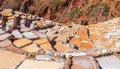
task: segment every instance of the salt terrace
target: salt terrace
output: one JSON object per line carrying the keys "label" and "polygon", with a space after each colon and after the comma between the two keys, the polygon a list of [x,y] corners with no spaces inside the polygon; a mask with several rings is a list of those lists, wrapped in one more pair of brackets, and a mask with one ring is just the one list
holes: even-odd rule
{"label": "salt terrace", "polygon": [[[120,48],[120,39],[120,19],[119,17],[106,21],[102,22],[92,25],[84,26],[77,24],[73,23],[67,26],[59,23],[55,22],[39,17],[35,15],[26,14],[21,12],[15,11],[10,10],[12,9],[4,9],[0,11],[0,12],[3,16],[7,16],[7,21],[5,27],[5,29],[3,29],[2,19],[0,17],[0,69],[119,69],[120,67],[120,54],[119,56]],[[20,21],[20,29],[14,28],[14,21],[16,16],[20,16],[21,20]],[[31,20],[30,26],[25,26],[25,20],[26,18]]]}

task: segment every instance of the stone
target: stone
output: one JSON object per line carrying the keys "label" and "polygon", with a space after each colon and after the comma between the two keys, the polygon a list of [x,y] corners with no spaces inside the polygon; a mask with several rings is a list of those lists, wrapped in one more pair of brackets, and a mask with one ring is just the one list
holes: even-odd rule
{"label": "stone", "polygon": [[8,39],[5,40],[0,42],[0,47],[5,47],[12,44],[12,42]]}
{"label": "stone", "polygon": [[22,39],[18,39],[13,42],[13,44],[17,47],[22,47],[26,45],[31,43],[32,41],[26,38],[20,38]]}
{"label": "stone", "polygon": [[11,34],[7,33],[0,35],[0,41],[3,40],[4,40],[11,36]]}
{"label": "stone", "polygon": [[35,34],[31,32],[24,32],[23,34],[26,38],[33,39],[38,38],[38,35]]}
{"label": "stone", "polygon": [[22,48],[21,49],[28,52],[35,52],[39,51],[40,48],[38,46],[37,48],[37,44],[33,44],[35,43],[28,45]]}
{"label": "stone", "polygon": [[63,69],[64,67],[64,62],[60,62],[48,61],[39,61],[27,59],[17,68],[20,69]]}
{"label": "stone", "polygon": [[12,30],[12,33],[15,38],[22,38],[23,36],[18,30],[14,30],[13,32]]}
{"label": "stone", "polygon": [[25,58],[25,56],[23,55],[17,54],[9,51],[1,50],[0,51],[0,69],[15,69]]}
{"label": "stone", "polygon": [[57,51],[62,52],[66,52],[72,50],[70,48],[61,44],[56,44],[54,47]]}

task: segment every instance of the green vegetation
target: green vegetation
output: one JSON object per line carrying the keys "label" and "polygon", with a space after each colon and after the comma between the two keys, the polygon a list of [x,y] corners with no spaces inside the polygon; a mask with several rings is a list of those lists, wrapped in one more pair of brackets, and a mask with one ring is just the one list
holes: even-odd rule
{"label": "green vegetation", "polygon": [[63,0],[49,0],[49,5],[52,9],[53,8],[64,2]]}
{"label": "green vegetation", "polygon": [[120,12],[120,2],[117,2],[116,7],[119,12]]}
{"label": "green vegetation", "polygon": [[78,6],[77,8],[73,8],[69,13],[70,20],[74,21],[79,15],[80,13],[80,8]]}
{"label": "green vegetation", "polygon": [[[28,13],[33,14],[43,17],[45,17],[52,20],[63,23],[72,22],[72,21],[74,22],[81,23],[82,19],[84,21],[91,22],[92,24],[100,21],[106,20],[113,17],[120,16],[120,1],[118,0],[3,0],[0,4],[4,4],[5,5],[0,5],[0,9],[1,7],[6,8],[10,8],[14,10],[20,11],[30,14]],[[3,2],[4,1],[6,2]]]}
{"label": "green vegetation", "polygon": [[94,13],[100,13],[104,16],[108,16],[109,10],[109,8],[107,4],[103,3],[98,3],[94,5],[92,5],[92,6],[88,8],[87,15],[90,16],[95,16],[96,14]]}

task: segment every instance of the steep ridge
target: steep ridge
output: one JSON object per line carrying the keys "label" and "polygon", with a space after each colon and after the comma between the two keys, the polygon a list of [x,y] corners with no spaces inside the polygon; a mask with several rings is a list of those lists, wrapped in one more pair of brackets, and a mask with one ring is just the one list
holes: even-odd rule
{"label": "steep ridge", "polygon": [[64,23],[68,23],[73,22],[85,25],[88,24],[94,24],[98,22],[103,21],[110,19],[114,17],[120,16],[120,3],[119,5],[120,1],[118,0],[18,0],[20,1],[12,0],[0,0],[0,8],[10,8],[14,10],[17,10],[27,13],[38,15],[47,19],[53,20],[59,22]]}
{"label": "steep ridge", "polygon": [[0,14],[4,15],[0,18],[0,58],[1,56],[0,63],[0,69],[50,69],[48,68],[55,69],[105,69],[119,69],[120,65],[120,17],[118,17],[102,22],[100,22],[96,24],[84,26],[79,24],[72,23],[68,25],[65,25],[57,22],[51,21],[35,15],[27,14],[18,11],[14,11],[10,9],[4,9],[0,11]]}

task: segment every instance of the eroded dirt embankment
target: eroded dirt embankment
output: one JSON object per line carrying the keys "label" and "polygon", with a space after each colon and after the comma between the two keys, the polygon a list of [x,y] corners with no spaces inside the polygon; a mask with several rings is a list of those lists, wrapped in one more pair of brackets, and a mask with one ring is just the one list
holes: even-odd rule
{"label": "eroded dirt embankment", "polygon": [[120,16],[120,0],[18,0],[20,1],[12,0],[0,0],[0,8],[12,8],[13,10],[17,10],[22,11],[26,13],[28,13],[35,14],[48,19],[56,21],[63,23],[68,23],[72,21],[82,24],[92,24],[102,21],[104,21],[111,18],[115,17]]}

